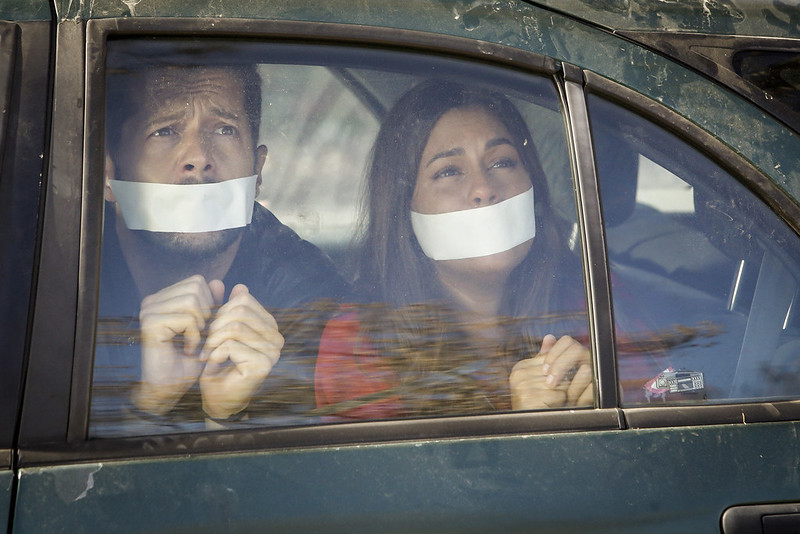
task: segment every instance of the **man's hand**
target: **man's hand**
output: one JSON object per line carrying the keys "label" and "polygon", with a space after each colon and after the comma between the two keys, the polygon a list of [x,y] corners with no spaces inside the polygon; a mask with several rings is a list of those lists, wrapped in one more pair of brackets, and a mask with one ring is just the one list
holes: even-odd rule
{"label": "man's hand", "polygon": [[209,328],[209,334],[199,360],[206,362],[200,381],[204,412],[210,417],[216,419],[225,419],[240,412],[246,408],[252,396],[277,362],[284,342],[275,320],[256,300],[245,285],[239,284],[232,289],[230,298],[218,311]]}
{"label": "man's hand", "polygon": [[539,354],[531,358],[520,361],[513,368],[509,378],[512,400],[512,409],[517,410],[526,410],[552,408],[568,406],[591,406],[594,397],[591,364],[589,351],[582,345],[567,335],[557,340],[553,335],[546,335],[543,340]]}
{"label": "man's hand", "polygon": [[203,365],[198,356],[203,332],[215,301],[210,288],[202,276],[194,275],[147,297],[142,301],[140,313],[142,364],[142,380],[133,394],[133,401],[140,410],[153,414],[162,415],[170,411],[191,386],[197,381]]}

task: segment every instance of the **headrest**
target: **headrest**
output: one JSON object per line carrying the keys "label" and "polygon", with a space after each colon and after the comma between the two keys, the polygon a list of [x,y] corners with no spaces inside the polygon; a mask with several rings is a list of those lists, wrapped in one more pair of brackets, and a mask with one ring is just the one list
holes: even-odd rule
{"label": "headrest", "polygon": [[600,197],[605,222],[607,227],[617,226],[627,220],[632,214],[636,204],[636,194],[638,182],[639,154],[625,139],[619,130],[614,131],[602,124],[594,129],[595,149],[595,155],[600,184]]}

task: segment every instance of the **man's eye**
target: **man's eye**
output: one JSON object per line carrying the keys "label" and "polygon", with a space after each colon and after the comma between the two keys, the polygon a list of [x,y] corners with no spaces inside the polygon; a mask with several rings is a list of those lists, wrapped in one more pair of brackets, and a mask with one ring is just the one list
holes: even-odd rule
{"label": "man's eye", "polygon": [[173,135],[176,133],[174,129],[170,127],[165,127],[157,130],[151,134],[154,137],[164,137]]}
{"label": "man's eye", "polygon": [[222,126],[216,129],[213,133],[220,135],[232,136],[237,134],[236,128],[232,126],[226,125],[227,126]]}
{"label": "man's eye", "polygon": [[433,179],[436,180],[440,178],[446,177],[453,176],[460,174],[460,170],[454,166],[448,166],[438,171],[433,175]]}

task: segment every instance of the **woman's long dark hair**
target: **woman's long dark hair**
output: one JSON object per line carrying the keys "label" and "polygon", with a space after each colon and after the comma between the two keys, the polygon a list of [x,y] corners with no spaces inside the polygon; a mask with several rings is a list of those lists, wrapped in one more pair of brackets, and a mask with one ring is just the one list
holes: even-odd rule
{"label": "woman's long dark hair", "polygon": [[419,85],[402,97],[385,118],[374,145],[366,185],[366,230],[362,239],[358,287],[369,295],[371,300],[399,305],[413,304],[444,297],[431,261],[422,251],[412,229],[410,219],[411,203],[422,153],[434,126],[445,113],[458,108],[479,107],[497,118],[507,130],[533,185],[536,202],[536,236],[530,252],[509,278],[501,312],[512,315],[529,314],[547,301],[560,261],[553,254],[563,249],[565,240],[560,239],[560,220],[550,207],[547,183],[527,125],[513,104],[502,94],[475,89],[451,82],[430,81]]}
{"label": "woman's long dark hair", "polygon": [[[371,353],[386,357],[387,365],[394,366],[402,382],[426,381],[427,402],[422,396],[410,395],[409,414],[442,413],[443,405],[450,414],[510,408],[506,392],[508,372],[515,361],[535,354],[542,337],[549,327],[541,325],[541,319],[550,313],[550,303],[564,272],[562,257],[567,251],[558,218],[550,206],[547,183],[527,125],[517,109],[504,95],[445,81],[430,81],[421,84],[404,95],[385,117],[374,145],[366,183],[365,231],[362,237],[358,280],[356,286],[366,301],[360,315],[362,325],[371,338]],[[463,382],[456,387],[444,381],[430,380],[431,376],[441,377],[471,364],[479,353],[482,360],[491,360],[498,347],[471,347],[471,337],[460,322],[463,315],[453,308],[439,282],[431,259],[425,256],[414,234],[410,221],[411,203],[422,153],[432,130],[442,116],[455,108],[481,108],[498,119],[507,130],[533,185],[536,202],[536,234],[530,252],[511,274],[506,282],[499,323],[511,333],[500,352],[502,363],[493,370],[482,369],[483,376],[496,375],[505,392],[497,392],[496,399],[475,399],[481,388],[464,388]]]}

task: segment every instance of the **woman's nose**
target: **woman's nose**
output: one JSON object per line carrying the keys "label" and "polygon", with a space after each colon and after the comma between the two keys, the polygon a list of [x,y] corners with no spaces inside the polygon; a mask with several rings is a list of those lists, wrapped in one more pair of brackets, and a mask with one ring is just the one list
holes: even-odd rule
{"label": "woman's nose", "polygon": [[479,207],[493,204],[497,202],[497,192],[484,172],[480,172],[472,174],[474,177],[471,183],[470,198],[474,207]]}

